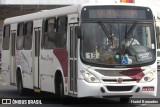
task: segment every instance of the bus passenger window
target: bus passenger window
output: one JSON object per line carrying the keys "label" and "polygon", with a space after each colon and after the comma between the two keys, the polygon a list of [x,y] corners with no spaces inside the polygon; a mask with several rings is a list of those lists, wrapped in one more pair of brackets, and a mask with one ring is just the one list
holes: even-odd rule
{"label": "bus passenger window", "polygon": [[17,36],[17,40],[16,47],[18,50],[23,49],[24,37],[24,23],[19,23],[18,26]]}
{"label": "bus passenger window", "polygon": [[62,32],[66,33],[67,31],[67,17],[65,16],[61,16],[63,17],[60,17],[57,19],[58,23],[57,24],[57,28],[58,32]]}
{"label": "bus passenger window", "polygon": [[61,49],[62,49],[66,47],[67,33],[67,17],[65,16],[60,16],[62,17],[58,17],[57,22],[57,31],[55,39],[55,47]]}
{"label": "bus passenger window", "polygon": [[2,45],[3,50],[8,50],[9,49],[9,45],[10,31],[10,25],[6,25],[5,27],[4,25],[4,29],[3,40],[3,47]]}
{"label": "bus passenger window", "polygon": [[44,47],[46,49],[53,49],[54,47],[54,41],[56,29],[56,18],[51,18],[44,20],[43,24],[43,28],[42,41],[41,47],[43,48]]}
{"label": "bus passenger window", "polygon": [[31,21],[26,23],[25,22],[25,26],[24,35],[25,33],[24,37],[25,35],[24,45],[24,49],[27,50],[31,49],[32,45],[32,34],[33,26],[33,22]]}

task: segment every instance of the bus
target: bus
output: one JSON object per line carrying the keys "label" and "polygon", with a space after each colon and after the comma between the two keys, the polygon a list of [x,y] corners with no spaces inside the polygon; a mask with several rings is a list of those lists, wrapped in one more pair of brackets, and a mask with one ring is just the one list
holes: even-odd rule
{"label": "bus", "polygon": [[128,102],[131,96],[143,95],[156,96],[157,94],[157,63],[156,59],[157,54],[156,32],[156,27],[154,15],[149,7],[135,5],[133,4],[79,4],[77,5],[68,6],[34,13],[5,19],[4,23],[4,27],[2,49],[2,74],[5,81],[12,85],[16,85],[20,95],[24,95],[27,89],[33,90],[35,92],[39,92],[44,91],[53,93],[62,97],[69,96],[81,98],[88,97],[104,98],[109,97],[119,97],[121,102]]}

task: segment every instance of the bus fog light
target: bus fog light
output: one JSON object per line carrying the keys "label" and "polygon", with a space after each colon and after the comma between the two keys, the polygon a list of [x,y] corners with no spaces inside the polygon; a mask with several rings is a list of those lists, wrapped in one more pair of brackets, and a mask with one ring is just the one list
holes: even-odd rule
{"label": "bus fog light", "polygon": [[144,80],[147,81],[149,80],[149,77],[144,77]]}
{"label": "bus fog light", "polygon": [[97,79],[98,78],[89,72],[85,70],[82,70],[80,71],[85,81],[92,83],[98,83],[101,82]]}
{"label": "bus fog light", "polygon": [[94,81],[97,79],[95,77],[91,77],[91,81],[95,82]]}
{"label": "bus fog light", "polygon": [[102,86],[100,89],[102,93],[105,93],[105,90]]}

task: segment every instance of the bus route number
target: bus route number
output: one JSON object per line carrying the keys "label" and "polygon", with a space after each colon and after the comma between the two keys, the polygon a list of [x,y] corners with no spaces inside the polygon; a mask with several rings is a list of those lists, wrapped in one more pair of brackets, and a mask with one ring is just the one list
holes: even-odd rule
{"label": "bus route number", "polygon": [[99,53],[86,53],[86,59],[99,59]]}

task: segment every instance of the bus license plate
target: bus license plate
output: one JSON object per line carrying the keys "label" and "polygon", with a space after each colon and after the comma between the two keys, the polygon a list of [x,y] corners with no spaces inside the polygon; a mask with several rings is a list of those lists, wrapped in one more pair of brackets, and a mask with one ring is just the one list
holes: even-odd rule
{"label": "bus license plate", "polygon": [[142,91],[154,91],[154,87],[144,87],[143,86]]}

